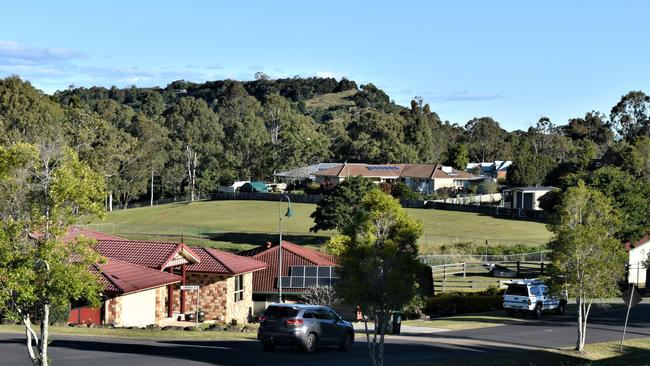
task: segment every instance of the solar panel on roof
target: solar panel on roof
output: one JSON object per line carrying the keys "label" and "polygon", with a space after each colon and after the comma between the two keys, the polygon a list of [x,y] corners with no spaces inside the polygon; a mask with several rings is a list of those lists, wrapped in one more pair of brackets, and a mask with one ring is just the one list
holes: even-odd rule
{"label": "solar panel on roof", "polygon": [[338,278],[335,267],[327,266],[291,266],[290,276],[282,276],[281,280],[283,288],[304,288],[322,286],[332,286]]}

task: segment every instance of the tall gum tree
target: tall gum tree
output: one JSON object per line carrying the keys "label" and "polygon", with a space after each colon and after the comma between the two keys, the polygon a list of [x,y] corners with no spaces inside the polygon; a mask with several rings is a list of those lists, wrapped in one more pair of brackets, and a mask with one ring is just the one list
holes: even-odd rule
{"label": "tall gum tree", "polygon": [[551,251],[550,258],[552,262],[550,268],[552,288],[559,292],[562,289],[566,290],[569,297],[575,298],[578,308],[578,335],[575,349],[580,352],[584,351],[588,319],[592,304],[596,299],[615,296],[619,292],[617,282],[623,278],[625,269],[625,255],[622,244],[615,236],[620,224],[617,212],[606,197],[600,192],[587,186],[580,181],[577,186],[568,188],[564,194],[549,229],[554,235],[548,246]]}

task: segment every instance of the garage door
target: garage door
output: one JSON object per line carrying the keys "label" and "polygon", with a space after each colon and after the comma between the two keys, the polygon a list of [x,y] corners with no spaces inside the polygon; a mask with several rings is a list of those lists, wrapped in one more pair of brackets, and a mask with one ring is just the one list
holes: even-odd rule
{"label": "garage door", "polygon": [[534,193],[524,193],[523,208],[528,209],[533,209],[533,207]]}
{"label": "garage door", "polygon": [[149,290],[122,296],[122,326],[132,326],[143,327],[151,324],[155,324],[155,308],[156,304],[155,297],[155,289]]}

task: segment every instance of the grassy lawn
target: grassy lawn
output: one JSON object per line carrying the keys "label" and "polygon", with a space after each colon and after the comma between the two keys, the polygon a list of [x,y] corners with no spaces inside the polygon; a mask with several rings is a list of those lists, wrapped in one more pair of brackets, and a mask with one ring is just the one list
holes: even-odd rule
{"label": "grassy lawn", "polygon": [[[215,331],[195,331],[173,330],[146,329],[108,328],[88,328],[82,327],[50,326],[50,332],[53,336],[60,335],[67,335],[97,337],[125,338],[140,339],[171,339],[175,340],[182,339],[186,339],[190,340],[197,339],[208,340],[235,339],[256,339],[256,332]],[[0,325],[0,333],[17,333],[24,334],[24,327],[17,325]]]}
{"label": "grassy lawn", "polygon": [[446,317],[429,320],[407,320],[402,322],[403,325],[421,327],[442,328],[440,329],[457,330],[481,328],[499,326],[508,323],[526,321],[523,317],[517,318],[507,317],[504,311],[494,311],[485,313],[475,314],[459,315],[450,317]]}
{"label": "grassy lawn", "polygon": [[[278,226],[278,203],[265,201],[245,201],[206,201],[190,203],[179,203],[110,212],[104,221],[89,227],[102,231],[136,239],[162,239],[169,235],[168,240],[179,239],[182,234],[187,243],[200,245],[210,245],[232,250],[247,249],[264,243],[269,240],[277,240]],[[490,244],[519,244],[542,245],[547,241],[550,235],[542,223],[495,218],[481,214],[438,210],[408,209],[409,214],[423,222],[424,226],[424,235],[420,238],[421,252],[426,253],[432,247],[460,241],[472,241],[483,244],[487,239]],[[314,210],[315,204],[293,204],[294,218],[282,220],[286,239],[301,244],[309,244],[317,246],[325,242],[334,232],[309,233],[309,228],[314,225],[310,215]]]}
{"label": "grassy lawn", "polygon": [[493,366],[517,366],[521,365],[532,366],[579,366],[583,365],[598,366],[650,365],[650,338],[632,340],[626,340],[624,352],[619,352],[619,341],[586,345],[586,353],[580,354],[572,350],[534,350],[520,351],[504,354],[484,355],[479,357],[457,358],[450,360],[440,360],[433,363],[423,363],[417,365],[426,366],[468,366],[472,365]]}

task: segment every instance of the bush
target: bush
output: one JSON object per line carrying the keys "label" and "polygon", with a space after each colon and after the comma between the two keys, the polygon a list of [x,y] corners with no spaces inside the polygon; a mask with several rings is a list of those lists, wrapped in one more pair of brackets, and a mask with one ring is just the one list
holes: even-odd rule
{"label": "bush", "polygon": [[402,182],[398,182],[392,185],[390,194],[397,199],[414,200],[418,199],[419,195],[415,192],[409,186]]}
{"label": "bush", "polygon": [[304,188],[305,195],[306,194],[320,194],[322,190],[321,189],[321,185],[320,185],[317,183],[308,183]]}
{"label": "bush", "polygon": [[[458,314],[476,313],[502,309],[502,304],[503,300],[502,295],[494,294],[490,295],[484,292],[478,293],[448,292],[428,298],[425,311],[426,315],[437,315],[448,316]],[[494,292],[492,289],[490,292]]]}

